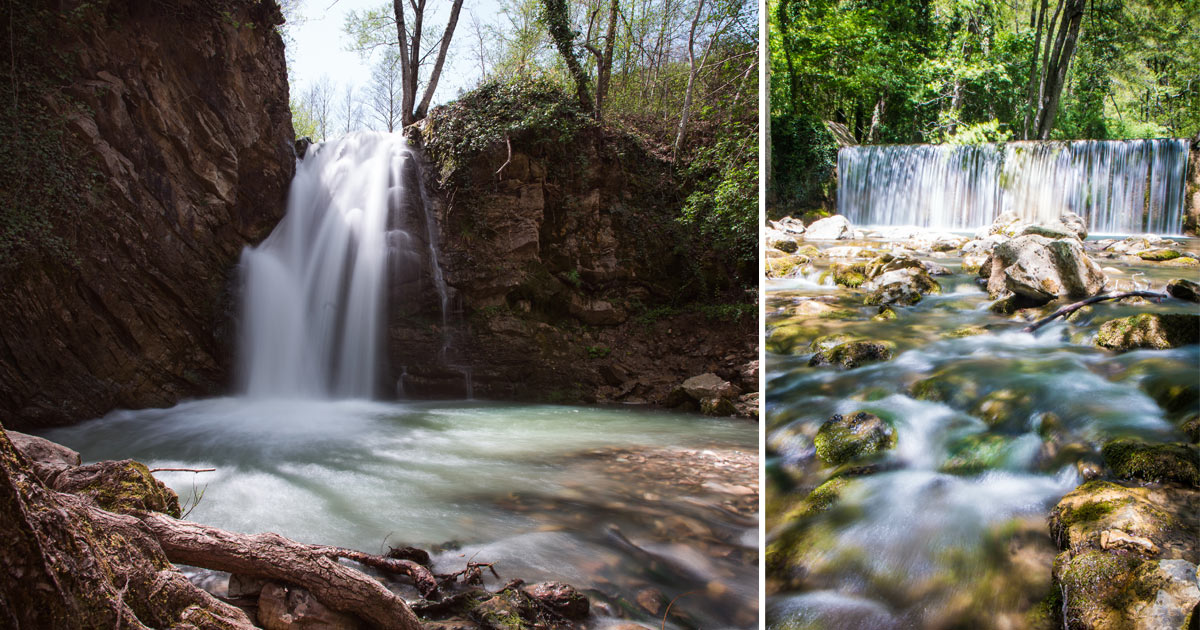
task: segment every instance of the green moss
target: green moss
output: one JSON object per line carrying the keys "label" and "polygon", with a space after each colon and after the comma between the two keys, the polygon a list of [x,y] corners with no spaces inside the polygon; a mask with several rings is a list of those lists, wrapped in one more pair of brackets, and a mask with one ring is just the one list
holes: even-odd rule
{"label": "green moss", "polygon": [[866,263],[835,263],[832,267],[831,272],[835,283],[839,285],[851,288],[857,288],[863,284],[866,280]]}
{"label": "green moss", "polygon": [[816,353],[809,362],[809,366],[833,365],[848,369],[856,368],[869,363],[889,360],[893,357],[895,346],[893,342],[861,341],[850,341]]}
{"label": "green moss", "polygon": [[871,317],[872,321],[891,321],[897,319],[898,315],[892,307],[887,305],[884,305],[879,307],[877,315]]}
{"label": "green moss", "polygon": [[844,343],[852,342],[856,339],[851,335],[843,333],[836,333],[818,337],[809,344],[809,349],[814,352],[823,352],[828,351]]}
{"label": "green moss", "polygon": [[991,392],[978,402],[974,409],[974,414],[982,420],[990,427],[998,427],[1017,428],[1022,427],[1030,411],[1032,399],[1028,393],[1020,390],[1006,388]]}
{"label": "green moss", "polygon": [[845,488],[851,483],[852,479],[842,476],[837,476],[823,483],[812,491],[795,507],[782,518],[782,523],[791,523],[802,519],[806,519],[827,510],[840,499]]}
{"label": "green moss", "polygon": [[1179,258],[1182,254],[1175,250],[1164,248],[1142,251],[1138,255],[1142,260],[1151,261],[1165,261]]}
{"label": "green moss", "polygon": [[1132,587],[1134,573],[1143,562],[1139,557],[1113,554],[1095,550],[1090,550],[1070,559],[1066,551],[1056,559],[1056,575],[1065,600],[1065,620],[1071,628],[1076,626],[1071,621],[1110,619],[1116,618],[1123,609],[1137,596]]}
{"label": "green moss", "polygon": [[955,329],[945,334],[943,338],[961,338],[986,334],[990,332],[988,329],[982,326],[970,325]]}
{"label": "green moss", "polygon": [[1007,456],[1009,441],[1004,436],[988,433],[970,435],[957,441],[949,447],[950,457],[939,467],[940,471],[952,474],[972,475],[1000,467],[1004,462]]}
{"label": "green moss", "polygon": [[874,414],[859,411],[846,417],[835,415],[821,425],[814,439],[814,444],[817,455],[825,464],[838,465],[851,460],[873,455],[894,447],[897,441],[895,432],[889,424]]}
{"label": "green moss", "polygon": [[1103,446],[1102,453],[1105,462],[1117,477],[1125,479],[1136,479],[1153,482],[1172,481],[1200,488],[1200,457],[1195,446],[1184,444],[1152,444],[1132,439],[1124,438],[1110,441]]}
{"label": "green moss", "polygon": [[806,349],[808,340],[820,334],[820,330],[814,327],[797,324],[786,324],[772,329],[767,336],[765,344],[767,351],[777,354],[791,354],[797,348]]}
{"label": "green moss", "polygon": [[1096,345],[1121,352],[1139,348],[1154,349],[1169,349],[1191,344],[1200,343],[1200,315],[1188,314],[1178,314],[1143,313],[1134,316],[1107,321],[1102,324],[1096,338]]}
{"label": "green moss", "polygon": [[795,272],[810,262],[810,257],[802,255],[795,255],[791,256],[765,259],[765,272],[767,277],[772,278],[785,278],[792,277]]}

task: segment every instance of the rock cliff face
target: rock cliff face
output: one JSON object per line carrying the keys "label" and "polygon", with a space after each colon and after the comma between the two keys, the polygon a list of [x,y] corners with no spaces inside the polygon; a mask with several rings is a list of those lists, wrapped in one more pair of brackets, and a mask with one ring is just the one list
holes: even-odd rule
{"label": "rock cliff face", "polygon": [[683,196],[667,164],[609,128],[587,127],[565,145],[518,132],[456,163],[439,118],[448,114],[435,111],[422,131],[429,155],[426,186],[438,221],[442,263],[449,292],[450,315],[444,327],[439,318],[438,296],[429,290],[392,293],[389,329],[389,363],[400,394],[419,397],[463,396],[555,402],[611,402],[696,405],[679,387],[688,377],[714,372],[743,392],[757,392],[757,318],[749,297],[701,251],[680,241],[677,221]]}
{"label": "rock cliff face", "polygon": [[294,162],[283,44],[274,28],[283,21],[276,3],[245,0],[176,0],[170,3],[125,2],[67,3],[40,0],[23,9],[32,17],[49,14],[65,23],[84,10],[92,12],[71,26],[49,29],[42,49],[68,54],[53,89],[44,91],[41,103],[64,128],[64,139],[96,173],[100,186],[88,197],[63,200],[79,208],[74,217],[54,223],[52,233],[68,247],[70,263],[37,261],[0,270],[0,413],[11,428],[43,426],[94,417],[116,407],[169,405],[184,396],[212,393],[228,387],[233,273],[242,247],[266,236],[282,214]]}

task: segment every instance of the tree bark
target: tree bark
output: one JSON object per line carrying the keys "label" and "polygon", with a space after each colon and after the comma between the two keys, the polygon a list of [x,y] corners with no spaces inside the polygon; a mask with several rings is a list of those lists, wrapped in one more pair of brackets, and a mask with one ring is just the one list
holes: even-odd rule
{"label": "tree bark", "polygon": [[143,512],[137,515],[173,562],[285,582],[305,588],[330,609],[358,616],[382,630],[421,630],[421,623],[404,601],[367,575],[338,563],[327,551],[298,543],[273,533],[249,535],[230,532],[190,522],[176,520],[162,514]]}
{"label": "tree bark", "polygon": [[438,55],[422,100],[415,113],[415,119],[420,120],[426,117],[430,103],[437,86],[447,53],[458,19],[463,0],[454,0],[448,22],[441,41]]}
{"label": "tree bark", "polygon": [[1045,67],[1045,82],[1037,118],[1037,138],[1044,140],[1049,139],[1065,83],[1066,76],[1074,50],[1087,0],[1066,0],[1065,8],[1051,55]]}
{"label": "tree bark", "polygon": [[695,36],[705,2],[705,0],[699,0],[690,27],[688,42],[689,74],[682,111],[673,148],[673,156],[677,160],[685,137],[687,123],[690,117],[695,83],[699,70],[695,53]]}
{"label": "tree bark", "polygon": [[1131,291],[1115,294],[1102,294],[1059,308],[1048,316],[1024,328],[1022,332],[1032,333],[1056,319],[1070,314],[1085,306],[1103,301],[1133,297],[1142,297],[1156,299],[1164,299],[1169,296],[1165,293],[1146,291]]}
{"label": "tree bark", "polygon": [[593,104],[589,95],[588,76],[584,71],[575,52],[574,43],[574,32],[570,29],[568,9],[566,0],[542,0],[543,10],[543,20],[558,51],[566,64],[576,86],[576,95],[581,107],[585,112],[591,110]]}

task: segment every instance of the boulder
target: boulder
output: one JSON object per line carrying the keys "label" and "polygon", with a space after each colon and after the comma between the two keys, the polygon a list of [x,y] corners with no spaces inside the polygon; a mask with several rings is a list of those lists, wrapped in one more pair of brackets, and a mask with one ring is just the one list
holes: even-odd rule
{"label": "boulder", "polygon": [[1200,604],[1200,587],[1196,579],[1196,564],[1200,559],[1200,550],[1194,525],[1194,515],[1200,512],[1200,490],[1171,485],[1146,487],[1091,480],[1064,496],[1050,514],[1050,532],[1061,552],[1055,560],[1053,571],[1055,585],[1062,595],[1063,626],[1071,630],[1097,630],[1120,627],[1141,630],[1187,628],[1189,614]]}
{"label": "boulder", "polygon": [[736,404],[729,398],[713,397],[711,398],[706,398],[700,401],[700,410],[704,415],[715,416],[728,416],[737,415],[739,411]]}
{"label": "boulder", "polygon": [[861,287],[870,292],[864,302],[869,305],[891,305],[895,304],[909,306],[920,302],[925,294],[941,294],[941,287],[928,273],[923,267],[909,267],[886,272],[876,277]]}
{"label": "boulder", "polygon": [[1186,444],[1150,443],[1128,438],[1120,438],[1105,443],[1102,449],[1102,455],[1106,464],[1116,477],[1122,479],[1152,482],[1174,482],[1200,488],[1200,456],[1195,447]]}
{"label": "boulder", "polygon": [[1200,302],[1200,284],[1186,279],[1176,279],[1169,282],[1166,286],[1166,292],[1170,295],[1175,298],[1192,302]]}
{"label": "boulder", "polygon": [[863,263],[834,263],[831,268],[832,277],[835,283],[839,285],[851,288],[859,288],[866,280],[866,265]]}
{"label": "boulder", "polygon": [[984,239],[990,236],[1010,237],[1017,237],[1029,224],[1022,220],[1018,214],[1014,211],[1007,211],[1002,213],[989,225],[979,229],[975,235],[977,239]]}
{"label": "boulder", "polygon": [[568,306],[570,314],[586,324],[594,326],[613,326],[621,324],[628,318],[624,310],[607,301],[596,299],[589,299],[572,293]]}
{"label": "boulder", "polygon": [[1036,235],[1024,235],[997,245],[993,250],[987,288],[993,299],[1015,294],[1044,302],[1061,297],[1080,299],[1096,295],[1104,289],[1107,279],[1099,266],[1088,257],[1080,243],[1073,239],[1052,240]]}
{"label": "boulder", "polygon": [[897,440],[894,429],[886,422],[874,414],[860,411],[846,416],[835,415],[821,425],[814,440],[817,456],[828,465],[839,465],[853,459],[872,455],[894,447]]}
{"label": "boulder", "polygon": [[16,449],[30,461],[35,472],[39,478],[48,483],[55,474],[64,470],[81,465],[81,457],[79,453],[69,448],[43,438],[14,431],[8,431],[9,437]]}
{"label": "boulder", "polygon": [[799,236],[805,234],[806,228],[801,220],[788,216],[776,221],[768,221],[768,226],[783,233]]}
{"label": "boulder", "polygon": [[835,240],[849,238],[852,234],[852,229],[850,223],[844,216],[839,215],[835,215],[814,222],[807,226],[804,236],[806,240]]}
{"label": "boulder", "polygon": [[133,460],[105,461],[66,469],[55,476],[51,485],[55,490],[90,498],[99,508],[118,513],[126,513],[132,511],[152,511],[164,513],[175,518],[181,518],[181,509],[176,493],[152,475],[145,465]]}
{"label": "boulder", "polygon": [[532,585],[524,589],[526,593],[545,607],[566,619],[578,621],[587,618],[589,610],[589,601],[578,589],[567,584],[555,582],[545,582]]}
{"label": "boulder", "polygon": [[700,401],[716,398],[733,398],[739,393],[735,386],[712,373],[706,373],[686,379],[682,385],[683,390],[695,400]]}
{"label": "boulder", "polygon": [[1137,256],[1143,260],[1148,261],[1156,262],[1173,260],[1181,257],[1182,255],[1179,251],[1167,248],[1160,248],[1156,249],[1152,249],[1139,252]]}
{"label": "boulder", "polygon": [[872,362],[884,361],[892,359],[895,345],[890,342],[860,341],[849,341],[816,353],[809,361],[809,366],[825,366],[832,365],[841,367],[845,369],[853,369]]}
{"label": "boulder", "polygon": [[1106,321],[1101,326],[1096,338],[1096,345],[1120,352],[1141,348],[1152,349],[1169,349],[1191,344],[1200,343],[1200,315],[1192,314],[1179,314],[1144,313],[1134,316]]}
{"label": "boulder", "polygon": [[776,229],[767,228],[764,233],[764,241],[768,249],[774,249],[788,253],[793,253],[797,251],[799,245],[796,239],[792,236]]}

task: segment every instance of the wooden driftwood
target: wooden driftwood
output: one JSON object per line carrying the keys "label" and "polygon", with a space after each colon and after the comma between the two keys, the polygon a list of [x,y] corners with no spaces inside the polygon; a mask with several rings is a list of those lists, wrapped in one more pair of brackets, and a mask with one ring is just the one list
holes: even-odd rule
{"label": "wooden driftwood", "polygon": [[1046,317],[1039,320],[1022,329],[1022,332],[1031,333],[1043,327],[1056,319],[1070,314],[1085,306],[1103,301],[1133,297],[1140,297],[1156,299],[1162,299],[1170,297],[1165,293],[1146,291],[1129,291],[1115,294],[1102,294],[1071,304],[1061,307]]}

